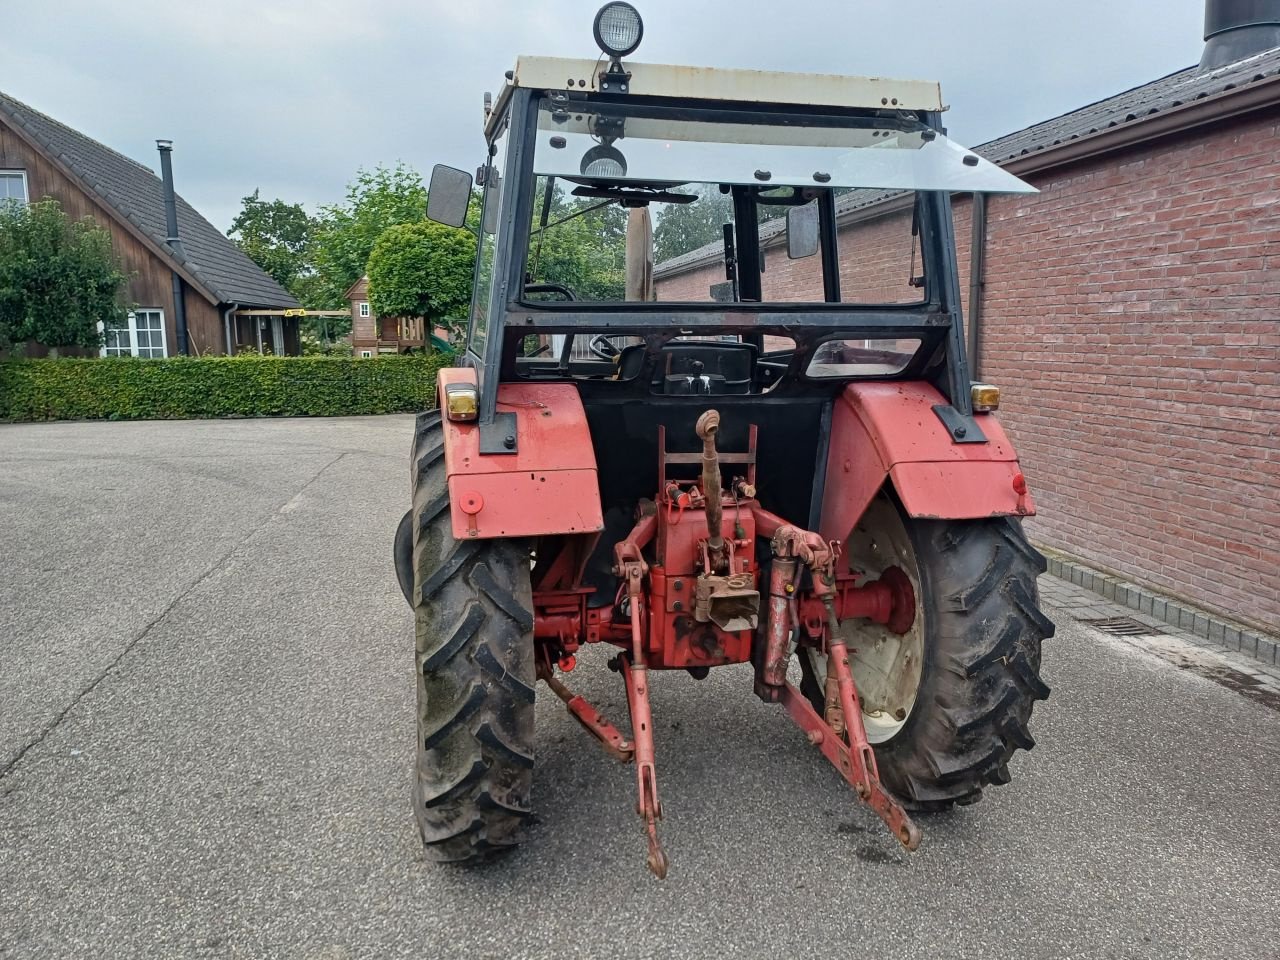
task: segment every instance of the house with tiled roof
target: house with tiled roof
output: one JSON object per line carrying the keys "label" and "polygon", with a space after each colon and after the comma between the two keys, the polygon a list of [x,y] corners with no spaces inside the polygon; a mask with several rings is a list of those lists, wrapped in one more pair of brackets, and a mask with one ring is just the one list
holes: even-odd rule
{"label": "house with tiled roof", "polygon": [[[952,198],[970,363],[976,377],[1002,387],[1001,419],[1014,440],[1040,513],[1026,525],[1034,539],[1119,596],[1151,615],[1153,590],[1266,634],[1280,632],[1280,2],[1257,4],[1207,0],[1202,62],[986,143],[974,151],[1035,185],[1040,193]],[[899,192],[863,190],[839,198],[837,212],[841,297],[888,304],[913,295],[912,198]],[[818,257],[789,260],[781,220],[760,224],[765,300],[823,299]],[[659,300],[706,300],[725,277],[724,243],[718,240],[655,265]],[[1209,619],[1196,617],[1194,630],[1209,631]]]}
{"label": "house with tiled roof", "polygon": [[172,236],[166,214],[166,184],[151,168],[0,92],[0,198],[25,202],[54,198],[73,220],[88,216],[110,232],[114,251],[130,281],[125,294],[131,308],[126,326],[108,332],[103,354],[161,357],[179,354],[226,354],[248,349],[285,354],[300,353],[298,316],[285,313],[300,308],[296,300],[178,194],[172,194],[177,236]]}

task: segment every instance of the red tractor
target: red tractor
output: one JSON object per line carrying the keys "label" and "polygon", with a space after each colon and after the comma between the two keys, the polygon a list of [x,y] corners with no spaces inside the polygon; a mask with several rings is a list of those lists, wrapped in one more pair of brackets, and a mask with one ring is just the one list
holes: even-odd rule
{"label": "red tractor", "polygon": [[[1035,511],[1014,451],[994,414],[999,390],[970,380],[963,339],[950,194],[1030,191],[1030,187],[945,137],[939,86],[925,82],[682,68],[631,63],[643,26],[630,4],[610,2],[597,14],[595,36],[604,56],[581,60],[521,58],[486,113],[478,256],[469,330],[458,366],[439,371],[439,408],[418,417],[412,455],[412,507],[396,534],[396,574],[415,613],[418,718],[414,810],[428,857],[468,862],[518,843],[532,804],[535,681],[542,679],[608,754],[634,766],[651,870],[661,878],[669,865],[655,830],[661,809],[649,691],[650,670],[682,670],[699,680],[714,666],[751,664],[756,697],[783,708],[908,850],[921,840],[909,813],[975,802],[987,785],[1007,783],[1013,752],[1033,746],[1028,724],[1034,702],[1049,694],[1039,675],[1041,643],[1054,629],[1038,607],[1036,580],[1045,562],[1023,535],[1019,520]],[[581,645],[609,643],[628,698],[630,731],[620,730],[565,684]],[[428,215],[452,226],[467,223],[472,176],[440,166],[432,174]]]}

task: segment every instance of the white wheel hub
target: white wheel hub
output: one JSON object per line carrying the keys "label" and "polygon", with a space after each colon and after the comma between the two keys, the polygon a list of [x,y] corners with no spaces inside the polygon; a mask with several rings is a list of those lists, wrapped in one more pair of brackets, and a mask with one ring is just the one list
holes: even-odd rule
{"label": "white wheel hub", "polygon": [[[851,570],[859,574],[858,585],[877,580],[882,572],[894,566],[905,572],[913,587],[916,608],[912,627],[904,634],[894,634],[884,626],[860,619],[848,619],[841,624],[838,636],[846,642],[850,655],[850,666],[861,703],[863,724],[870,744],[887,743],[903,729],[915,704],[922,675],[925,627],[921,585],[914,551],[896,507],[886,497],[877,498],[851,533],[844,551]],[[806,647],[800,653],[808,657],[821,691],[827,674],[827,656]]]}

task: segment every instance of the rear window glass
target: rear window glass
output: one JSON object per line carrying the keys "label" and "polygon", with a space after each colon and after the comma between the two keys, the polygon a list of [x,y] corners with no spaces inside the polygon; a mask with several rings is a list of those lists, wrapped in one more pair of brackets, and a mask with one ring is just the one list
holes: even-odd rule
{"label": "rear window glass", "polygon": [[820,345],[811,359],[806,372],[809,377],[820,378],[828,377],[873,376],[893,375],[903,371],[919,349],[921,341],[915,338],[895,339],[840,339],[827,341]]}

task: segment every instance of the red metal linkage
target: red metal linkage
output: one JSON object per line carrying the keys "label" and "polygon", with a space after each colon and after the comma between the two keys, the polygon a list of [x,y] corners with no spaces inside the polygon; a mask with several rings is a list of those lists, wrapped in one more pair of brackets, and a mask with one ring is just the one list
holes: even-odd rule
{"label": "red metal linkage", "polygon": [[575,639],[579,636],[581,627],[581,618],[577,611],[561,613],[545,613],[540,610],[535,617],[535,637],[541,639]]}
{"label": "red metal linkage", "polygon": [[614,547],[615,563],[615,575],[622,576],[626,563],[636,563],[640,565],[641,573],[647,573],[648,567],[642,556],[642,550],[653,538],[657,528],[658,520],[656,512],[647,514],[639,519],[631,532],[625,539],[618,542]]}
{"label": "red metal linkage", "polygon": [[[878,580],[859,586],[855,585],[853,575],[837,576],[832,596],[835,611],[839,620],[862,618],[885,625],[894,633],[902,634],[910,630],[915,620],[915,593],[909,577],[896,566],[883,571]],[[806,596],[800,602],[800,618],[810,636],[819,637],[827,620],[826,603],[818,596]]]}
{"label": "red metal linkage", "polygon": [[772,563],[766,626],[765,650],[755,693],[766,701],[777,702],[780,689],[785,682],[793,629],[792,609],[795,604],[795,584],[798,568],[798,561],[792,557],[776,557]]}
{"label": "red metal linkage", "polygon": [[843,671],[848,683],[840,683],[844,717],[852,718],[845,724],[852,748],[818,715],[809,702],[794,686],[787,682],[782,689],[781,701],[791,717],[853,787],[858,794],[886,824],[897,839],[909,850],[915,850],[920,843],[921,833],[900,804],[885,791],[879,780],[872,749],[867,742],[857,701],[847,663],[847,653],[842,643],[832,644],[830,656],[844,662]]}
{"label": "red metal linkage", "polygon": [[539,670],[539,676],[565,703],[568,710],[582,725],[589,733],[599,741],[606,751],[620,761],[626,763],[634,760],[635,750],[634,744],[623,736],[595,707],[579,695],[574,694],[561,682],[552,675],[549,668],[544,667]]}
{"label": "red metal linkage", "polygon": [[[756,510],[758,530],[772,529],[773,564],[765,660],[756,684],[758,696],[782,701],[791,716],[839,770],[906,848],[913,851],[920,843],[920,832],[897,801],[881,785],[872,748],[866,738],[861,709],[849,664],[846,646],[836,633],[839,622],[837,603],[852,615],[877,616],[892,629],[908,630],[916,612],[909,579],[896,567],[884,572],[876,585],[854,586],[851,579],[842,584],[835,573],[840,551],[839,542],[825,542],[820,535],[782,523],[768,511]],[[828,690],[838,691],[839,719],[847,744],[832,724],[828,724],[785,678],[792,629],[803,625],[813,636],[826,636],[828,644]],[[802,561],[811,571],[811,592],[802,615],[795,598],[797,564]],[[834,702],[829,705],[833,721],[838,718]]]}
{"label": "red metal linkage", "polygon": [[557,657],[576,652],[583,640],[590,642],[594,639],[590,625],[584,631],[584,623],[589,624],[590,618],[584,616],[586,599],[592,592],[591,587],[577,590],[555,591],[535,591],[533,595],[534,619],[534,635],[538,640],[551,641],[547,645],[554,651]]}
{"label": "red metal linkage", "polygon": [[657,878],[665,878],[670,863],[657,838],[656,823],[662,814],[656,781],[655,754],[641,618],[643,573],[639,563],[629,562],[624,567],[630,604],[632,639],[631,657],[624,655],[620,658],[630,708],[637,772],[638,799],[637,812],[644,819],[648,836],[648,850],[647,865]]}

